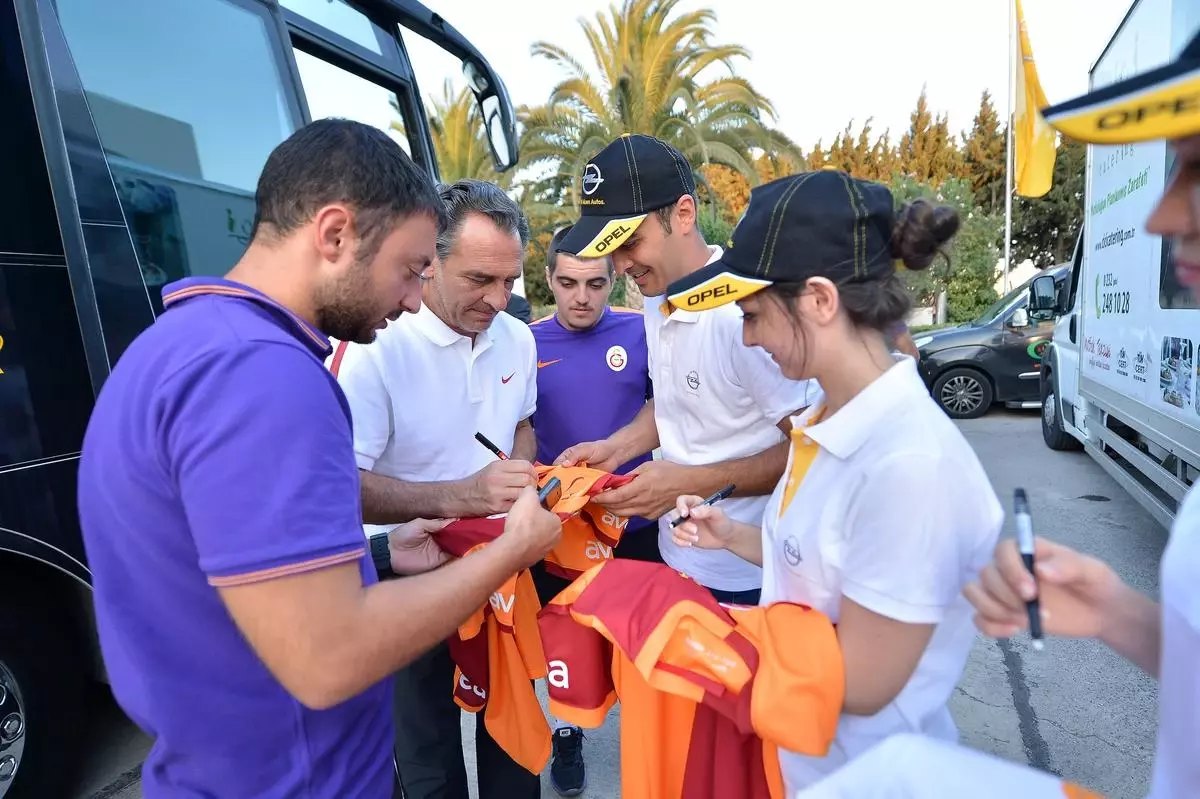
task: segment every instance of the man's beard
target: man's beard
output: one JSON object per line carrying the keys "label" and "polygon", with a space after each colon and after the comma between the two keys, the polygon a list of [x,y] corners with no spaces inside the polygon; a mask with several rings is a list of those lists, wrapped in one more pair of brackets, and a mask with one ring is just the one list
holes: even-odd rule
{"label": "man's beard", "polygon": [[383,317],[378,314],[371,291],[368,265],[360,262],[355,264],[340,281],[322,286],[318,293],[316,312],[318,328],[327,335],[337,340],[370,345],[375,339],[378,325]]}

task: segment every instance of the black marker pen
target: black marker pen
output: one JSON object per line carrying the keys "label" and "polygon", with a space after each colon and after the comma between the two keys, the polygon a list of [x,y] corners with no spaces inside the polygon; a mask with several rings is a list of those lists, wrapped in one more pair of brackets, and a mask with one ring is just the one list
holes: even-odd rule
{"label": "black marker pen", "polygon": [[[1014,493],[1014,511],[1018,546],[1024,565],[1034,577],[1036,587],[1036,578],[1034,553],[1035,547],[1032,521],[1026,491],[1018,487]],[[1039,599],[1035,598],[1026,602],[1033,648],[1039,651],[1044,648],[1043,636],[1041,626]]]}
{"label": "black marker pen", "polygon": [[[726,498],[730,496],[735,489],[735,484],[729,484],[704,500],[695,507],[702,505],[709,505]],[[674,528],[690,517],[687,516],[681,516],[670,523],[670,527]]]}
{"label": "black marker pen", "polygon": [[476,440],[493,453],[501,460],[507,460],[508,456],[486,437],[482,433],[478,432],[475,435]]}

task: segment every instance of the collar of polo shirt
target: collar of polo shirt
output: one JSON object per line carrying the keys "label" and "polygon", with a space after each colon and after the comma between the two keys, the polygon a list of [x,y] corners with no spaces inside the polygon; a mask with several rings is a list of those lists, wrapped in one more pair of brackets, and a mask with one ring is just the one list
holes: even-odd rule
{"label": "collar of polo shirt", "polygon": [[[898,356],[895,365],[868,386],[837,412],[806,429],[806,435],[831,454],[841,459],[848,459],[864,444],[879,424],[887,423],[896,413],[903,411],[906,404],[918,399],[914,389],[922,383],[912,380],[916,370],[915,360],[906,356]],[[811,405],[812,410],[793,419],[793,427],[803,426],[808,417],[824,406],[824,397]]]}
{"label": "collar of polo shirt", "polygon": [[[416,328],[428,339],[437,346],[447,347],[462,341],[472,342],[470,338],[452,329],[431,310],[426,304],[423,302],[419,310],[413,317],[412,321]],[[490,328],[475,336],[474,343],[475,348],[481,350],[490,346],[492,341]]]}

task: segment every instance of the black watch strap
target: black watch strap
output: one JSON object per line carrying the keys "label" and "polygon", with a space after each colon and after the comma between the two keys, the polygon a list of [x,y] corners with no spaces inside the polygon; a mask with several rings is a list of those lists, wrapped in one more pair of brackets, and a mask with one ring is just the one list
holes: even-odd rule
{"label": "black watch strap", "polygon": [[389,541],[387,533],[379,533],[369,537],[370,552],[378,576],[383,579],[395,576],[391,566]]}

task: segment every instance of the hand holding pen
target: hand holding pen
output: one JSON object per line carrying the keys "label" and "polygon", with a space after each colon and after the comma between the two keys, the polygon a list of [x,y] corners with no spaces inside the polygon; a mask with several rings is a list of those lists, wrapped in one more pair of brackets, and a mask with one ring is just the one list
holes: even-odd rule
{"label": "hand holding pen", "polygon": [[1106,630],[1127,614],[1128,606],[1136,604],[1140,596],[1127,587],[1109,566],[1096,558],[1034,535],[1028,500],[1026,495],[1023,501],[1014,501],[1017,537],[1001,540],[996,548],[994,558],[982,571],[977,582],[968,585],[963,593],[976,610],[975,624],[983,634],[997,638],[1010,638],[1028,629],[1035,643],[1047,635],[1103,639]]}
{"label": "hand holding pen", "polygon": [[677,500],[676,511],[678,515],[670,524],[673,542],[679,546],[707,549],[723,549],[728,545],[733,533],[733,523],[718,505],[719,501],[728,497],[734,492],[735,486],[730,484],[707,498],[691,495],[680,496]]}
{"label": "hand holding pen", "polygon": [[525,486],[536,486],[537,474],[532,464],[524,460],[512,459],[483,434],[475,433],[476,440],[494,454],[497,459],[466,480],[466,503],[469,507],[468,515],[483,516],[507,512]]}

